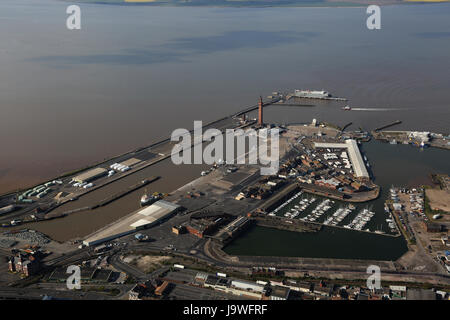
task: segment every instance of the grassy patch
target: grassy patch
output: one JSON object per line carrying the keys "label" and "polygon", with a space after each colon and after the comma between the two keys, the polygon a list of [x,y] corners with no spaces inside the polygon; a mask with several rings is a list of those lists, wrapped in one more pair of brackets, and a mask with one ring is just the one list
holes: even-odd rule
{"label": "grassy patch", "polygon": [[430,205],[430,201],[428,197],[426,195],[426,191],[424,194],[424,211],[430,221],[435,221],[437,220],[433,219],[433,215],[439,214],[442,215],[444,215],[448,213],[442,210],[432,210]]}

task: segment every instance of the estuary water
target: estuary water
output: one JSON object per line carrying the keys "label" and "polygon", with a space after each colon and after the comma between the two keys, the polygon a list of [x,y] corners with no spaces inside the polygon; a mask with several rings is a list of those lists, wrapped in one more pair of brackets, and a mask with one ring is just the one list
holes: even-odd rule
{"label": "estuary water", "polygon": [[[404,121],[397,128],[448,133],[450,114],[450,40],[450,4],[392,6],[382,7],[382,30],[367,30],[365,8],[195,8],[82,4],[82,29],[74,32],[66,29],[66,8],[69,2],[54,0],[1,0],[0,9],[0,194],[39,183],[60,174],[167,137],[175,128],[191,128],[194,120],[210,121],[233,113],[274,91],[288,91],[296,89],[325,89],[337,96],[346,97],[355,111],[342,111],[340,103],[321,103],[312,108],[279,107],[271,106],[265,109],[265,119],[276,122],[309,122],[313,118],[342,125],[353,121],[353,128],[371,129],[398,119]],[[373,235],[347,234],[347,230],[333,230],[313,235],[294,234],[258,228],[237,239],[227,249],[232,254],[270,254],[283,251],[283,255],[395,259],[407,249],[404,240]],[[414,184],[426,181],[429,173],[439,171],[449,173],[448,154],[443,150],[429,149],[422,152],[410,146],[394,146],[372,142],[362,145],[384,193],[391,184]],[[39,230],[60,241],[82,237],[138,208],[142,189],[96,211],[74,214],[69,217],[25,226]],[[186,166],[176,167],[168,160],[120,182],[119,189],[151,175],[163,176],[150,186],[161,192],[170,192],[196,178],[203,167]],[[383,196],[371,204],[377,211],[382,210]],[[270,242],[267,232],[277,233],[278,245]],[[255,249],[254,241],[265,244],[263,253]],[[93,200],[89,195],[77,201],[76,206]],[[373,229],[382,222],[374,220]]]}
{"label": "estuary water", "polygon": [[269,95],[273,90],[325,89],[338,96],[348,97],[350,106],[361,108],[380,108],[386,110],[375,112],[360,111],[342,112],[341,106],[324,104],[315,108],[293,109],[283,113],[274,108],[267,108],[267,116],[276,115],[280,121],[309,121],[313,118],[344,124],[352,121],[355,127],[369,129],[400,118],[403,122],[399,129],[421,129],[448,133],[450,90],[450,4],[391,6],[382,8],[382,30],[367,30],[365,8],[195,8],[82,4],[82,29],[70,31],[66,27],[66,1],[50,0],[1,0],[0,9],[0,194],[35,184],[63,173],[166,137],[176,128],[191,128],[194,120],[209,121],[232,113],[247,105],[254,104],[259,95]]}

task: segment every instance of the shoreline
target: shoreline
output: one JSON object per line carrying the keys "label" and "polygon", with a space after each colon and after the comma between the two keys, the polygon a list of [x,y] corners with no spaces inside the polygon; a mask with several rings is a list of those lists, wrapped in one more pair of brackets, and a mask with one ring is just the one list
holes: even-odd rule
{"label": "shoreline", "polygon": [[[40,182],[32,184],[28,186],[23,186],[13,191],[0,192],[0,199],[4,197],[13,196],[16,194],[23,192],[27,190],[43,184],[48,181],[56,180],[64,178],[98,166],[118,158],[146,149],[159,146],[164,143],[170,142],[170,137],[139,147],[121,153],[87,165],[83,167],[74,169],[63,173],[59,175],[40,180]],[[253,111],[257,109],[257,105],[250,105],[252,106],[247,106],[229,115],[203,124],[203,129],[218,122],[233,118]],[[399,133],[404,134],[418,130],[400,130],[396,131],[384,130],[377,131],[379,132],[372,131],[371,134],[374,139],[382,142],[389,143],[388,138],[382,138],[383,135],[387,133]],[[450,145],[444,146],[432,144],[426,147],[440,148],[438,149],[450,150]],[[269,107],[273,105],[278,105],[273,100],[269,102],[264,102],[264,107]],[[324,122],[327,126],[339,128],[338,126],[328,122]],[[168,157],[167,155],[164,159],[158,159],[161,161]],[[192,134],[193,129],[188,131]],[[441,135],[445,135],[442,132]]]}
{"label": "shoreline", "polygon": [[[313,186],[312,191],[310,185],[301,185],[306,192],[323,196],[347,202],[353,202],[358,203],[370,201],[376,199],[380,196],[380,186],[375,185],[375,189],[365,193],[362,197],[349,197],[345,199],[334,195],[331,191],[324,193]],[[102,188],[107,185],[134,174],[137,172],[169,158],[171,156],[167,154],[162,154],[151,161],[142,165],[140,165],[126,173],[104,183],[98,185],[93,188],[87,190],[75,196],[82,197],[91,192]],[[93,209],[93,207],[85,206],[64,211],[55,216],[50,214],[56,209],[68,203],[71,200],[66,199],[63,201],[48,209],[46,213],[50,213],[48,217],[32,220],[24,221],[19,224],[30,224],[44,222],[58,218],[62,218],[66,217],[70,214]],[[251,112],[258,106],[252,105],[250,106],[241,107],[240,110],[229,115],[209,122],[203,125],[203,129],[218,123],[223,122],[224,128],[230,126],[232,119],[240,115]],[[96,164],[91,165],[90,168],[106,163],[123,156],[150,148],[161,146],[165,146],[168,142],[170,148],[170,138],[166,138],[143,147],[135,148],[132,150],[101,161]],[[190,185],[195,179],[174,189],[178,190]],[[274,100],[263,103],[267,107],[273,105]],[[78,172],[86,170],[86,167],[72,172]],[[56,178],[66,177],[70,174],[67,173]],[[333,127],[333,124],[327,123],[327,126]],[[382,130],[377,134],[383,134]],[[194,129],[189,130],[192,133]],[[16,225],[12,225],[11,227],[16,227]],[[11,229],[6,227],[5,227],[5,229]],[[28,228],[30,226],[24,226]]]}
{"label": "shoreline", "polygon": [[[109,157],[91,164],[86,165],[85,167],[73,169],[73,170],[65,172],[60,175],[51,177],[46,179],[42,179],[39,183],[33,184],[27,187],[21,187],[20,189],[16,189],[16,191],[7,191],[3,193],[0,193],[0,198],[14,195],[43,184],[48,181],[56,180],[64,178],[98,166],[113,160],[127,155],[136,152],[149,148],[155,147],[164,143],[170,142],[170,137],[150,144],[148,145],[132,149],[124,152],[120,154]],[[212,125],[217,122],[225,120],[232,116],[228,116],[207,123],[203,125],[203,129],[208,126]],[[167,156],[163,159],[158,159],[158,161],[166,160],[165,159],[170,156]],[[193,133],[193,129],[188,131]],[[96,190],[94,188],[89,191]],[[132,170],[129,174],[134,172]]]}

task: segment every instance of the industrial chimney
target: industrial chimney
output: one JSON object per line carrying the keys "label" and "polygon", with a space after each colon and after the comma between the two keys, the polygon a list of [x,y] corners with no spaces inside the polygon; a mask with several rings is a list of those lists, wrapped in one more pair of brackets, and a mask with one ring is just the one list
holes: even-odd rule
{"label": "industrial chimney", "polygon": [[258,124],[259,126],[263,126],[263,103],[261,95],[258,103]]}

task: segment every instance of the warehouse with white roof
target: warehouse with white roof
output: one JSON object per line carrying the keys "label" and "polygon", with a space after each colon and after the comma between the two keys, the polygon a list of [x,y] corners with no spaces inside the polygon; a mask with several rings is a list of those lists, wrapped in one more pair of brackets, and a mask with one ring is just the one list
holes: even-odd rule
{"label": "warehouse with white roof", "polygon": [[103,168],[99,167],[84,172],[78,175],[73,178],[73,181],[80,183],[86,183],[101,177],[107,174],[107,170]]}
{"label": "warehouse with white roof", "polygon": [[148,228],[167,219],[177,212],[180,208],[180,206],[164,200],[159,200],[153,204],[128,215],[108,226],[97,231],[89,236],[82,242],[87,246],[96,245],[134,232],[141,229]]}

